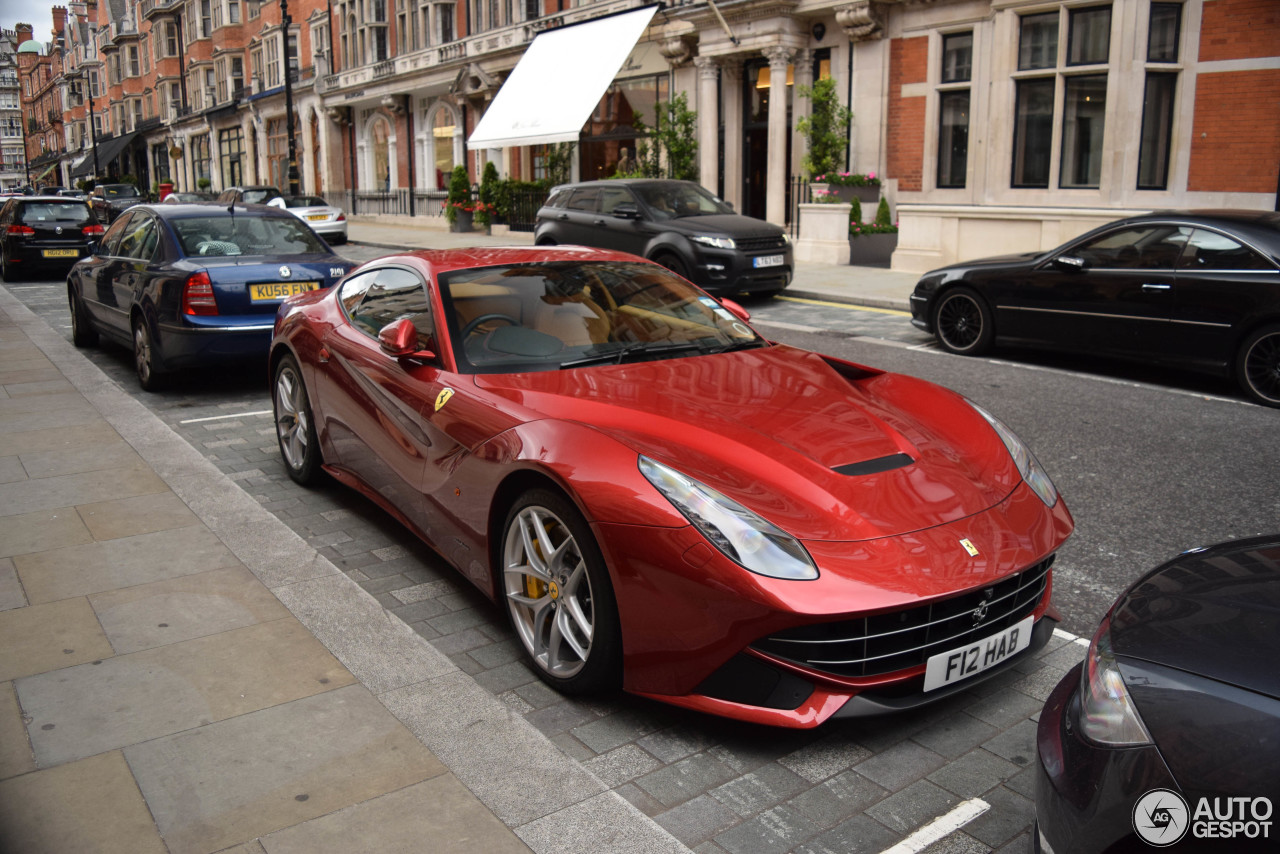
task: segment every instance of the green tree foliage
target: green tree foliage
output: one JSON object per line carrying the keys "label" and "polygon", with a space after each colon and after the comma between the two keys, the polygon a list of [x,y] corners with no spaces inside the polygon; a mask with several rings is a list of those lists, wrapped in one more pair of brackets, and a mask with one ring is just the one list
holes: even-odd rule
{"label": "green tree foliage", "polygon": [[485,163],[478,194],[480,203],[475,212],[475,221],[483,226],[491,223],[494,210],[496,187],[499,181],[496,165],[491,161]]}
{"label": "green tree foliage", "polygon": [[810,115],[799,118],[796,122],[796,128],[808,141],[808,152],[803,161],[803,166],[810,178],[831,172],[837,172],[843,164],[849,137],[849,128],[852,117],[851,111],[839,102],[835,81],[831,78],[825,78],[815,82],[812,87],[799,87],[799,94],[811,101]]}
{"label": "green tree foliage", "polygon": [[644,177],[697,181],[698,176],[696,130],[697,112],[689,109],[685,92],[655,107],[654,125],[650,127],[637,116],[634,123],[638,133],[649,136],[637,146],[638,174]]}
{"label": "green tree foliage", "polygon": [[455,166],[451,174],[448,193],[448,202],[445,207],[445,214],[448,222],[453,223],[457,215],[458,205],[468,205],[471,199],[470,183],[466,167],[460,164]]}
{"label": "green tree foliage", "polygon": [[545,166],[547,178],[551,186],[568,183],[571,173],[572,163],[577,143],[566,142],[548,145],[545,157]]}
{"label": "green tree foliage", "polygon": [[890,209],[887,199],[882,196],[879,201],[877,211],[874,222],[876,226],[892,226],[893,224],[891,220]]}
{"label": "green tree foliage", "polygon": [[851,203],[850,223],[862,223],[862,211],[860,199],[856,196],[854,196]]}

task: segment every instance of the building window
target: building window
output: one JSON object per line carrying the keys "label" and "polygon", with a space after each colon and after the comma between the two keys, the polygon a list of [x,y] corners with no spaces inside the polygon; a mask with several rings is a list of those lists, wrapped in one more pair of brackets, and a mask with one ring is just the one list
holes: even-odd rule
{"label": "building window", "polygon": [[439,36],[439,44],[450,43],[456,39],[455,30],[455,21],[456,13],[455,4],[450,3],[436,5]]}
{"label": "building window", "polygon": [[[1019,26],[1018,73],[1015,77],[1015,92],[1012,187],[1019,188],[1048,188],[1052,181],[1052,165],[1057,154],[1057,183],[1060,188],[1098,188],[1101,181],[1110,42],[1111,6],[1094,6],[1023,16]],[[1067,34],[1065,51],[1059,51],[1059,32],[1065,24]],[[1059,151],[1053,152],[1054,127],[1061,126]],[[1055,112],[1055,99],[1060,93],[1061,115]]]}
{"label": "building window", "polygon": [[228,4],[228,16],[227,20],[229,24],[239,24],[241,21],[241,10],[239,0],[231,0]]}
{"label": "building window", "polygon": [[149,36],[145,34],[140,37],[140,42],[139,53],[141,57],[143,75],[150,72],[151,55],[149,48]]}
{"label": "building window", "polygon": [[198,188],[202,179],[206,181],[211,180],[210,143],[210,138],[208,134],[202,134],[191,139],[189,147],[192,165]]}
{"label": "building window", "polygon": [[250,21],[258,18],[260,13],[261,0],[245,0],[245,4],[247,12],[247,17]]}
{"label": "building window", "polygon": [[173,22],[167,22],[163,24],[164,30],[165,57],[173,57],[178,55],[178,44],[177,25]]}
{"label": "building window", "polygon": [[[1167,190],[1169,158],[1179,72],[1157,66],[1148,68],[1145,81],[1142,124],[1140,140],[1137,189]],[[1180,28],[1182,5],[1177,3],[1152,3],[1150,11],[1147,56],[1147,63],[1178,63],[1180,56]]]}
{"label": "building window", "polygon": [[266,87],[270,89],[282,85],[279,45],[278,41],[273,37],[267,40],[263,47],[266,77]]}
{"label": "building window", "polygon": [[941,87],[939,93],[939,129],[937,186],[941,188],[963,188],[966,184],[970,94],[968,84],[971,79],[972,67],[973,32],[946,34],[942,38],[942,56]]}
{"label": "building window", "polygon": [[242,128],[236,127],[219,131],[219,147],[222,171],[223,187],[233,187],[243,183],[244,136]]}
{"label": "building window", "polygon": [[262,91],[264,87],[263,66],[263,48],[259,45],[251,50],[250,54],[251,64],[252,83],[254,93]]}
{"label": "building window", "polygon": [[200,33],[202,38],[210,36],[212,31],[212,0],[200,0]]}
{"label": "building window", "polygon": [[128,75],[132,77],[136,77],[140,76],[139,52],[137,45],[129,45],[127,48],[127,63]]}
{"label": "building window", "polygon": [[231,99],[238,101],[244,96],[244,66],[242,57],[232,57],[230,61],[231,75]]}

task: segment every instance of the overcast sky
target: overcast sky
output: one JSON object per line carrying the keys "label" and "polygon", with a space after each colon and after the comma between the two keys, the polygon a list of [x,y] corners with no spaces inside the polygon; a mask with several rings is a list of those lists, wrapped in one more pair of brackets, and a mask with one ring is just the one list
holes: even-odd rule
{"label": "overcast sky", "polygon": [[[52,17],[51,10],[55,3],[48,0],[0,0],[0,28],[12,31],[18,22],[33,24],[33,37],[43,44],[52,39]],[[67,6],[68,2],[62,2],[55,5]]]}

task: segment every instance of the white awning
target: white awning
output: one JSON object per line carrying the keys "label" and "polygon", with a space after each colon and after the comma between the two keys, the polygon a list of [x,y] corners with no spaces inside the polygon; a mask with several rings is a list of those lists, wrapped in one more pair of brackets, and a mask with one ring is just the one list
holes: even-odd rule
{"label": "white awning", "polygon": [[505,82],[466,143],[470,150],[577,141],[582,128],[657,11],[657,5],[538,33]]}

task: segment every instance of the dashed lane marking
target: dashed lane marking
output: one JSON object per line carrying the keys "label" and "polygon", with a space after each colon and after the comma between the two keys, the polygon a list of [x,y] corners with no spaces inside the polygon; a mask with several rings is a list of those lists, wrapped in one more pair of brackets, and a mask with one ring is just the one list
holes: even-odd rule
{"label": "dashed lane marking", "polygon": [[989,810],[991,805],[978,798],[974,798],[963,802],[949,812],[933,820],[881,854],[917,854]]}

